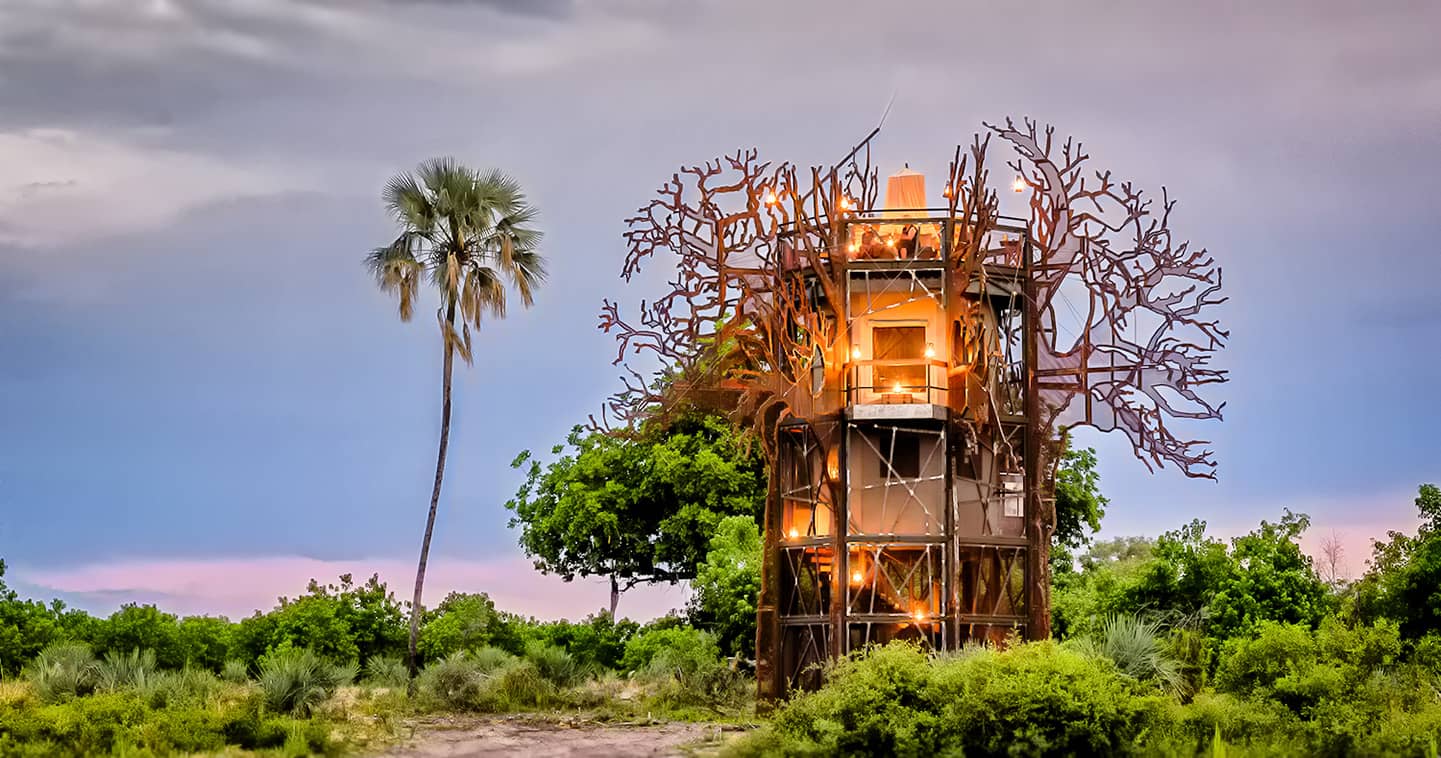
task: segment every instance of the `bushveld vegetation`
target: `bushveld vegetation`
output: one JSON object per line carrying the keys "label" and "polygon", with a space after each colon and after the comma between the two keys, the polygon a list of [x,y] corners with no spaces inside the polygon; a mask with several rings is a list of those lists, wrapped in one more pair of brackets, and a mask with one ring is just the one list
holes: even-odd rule
{"label": "bushveld vegetation", "polygon": [[[1216,540],[1199,521],[1153,540],[1135,538],[1089,543],[1083,535],[1069,538],[1071,557],[1056,563],[1053,605],[1056,640],[934,654],[901,644],[867,651],[832,665],[821,691],[798,695],[762,718],[755,715],[745,641],[752,633],[759,544],[752,516],[720,516],[706,550],[694,552],[695,597],[687,613],[641,624],[600,612],[578,621],[537,621],[499,610],[485,594],[453,594],[421,614],[415,694],[407,697],[408,610],[379,579],[320,584],[248,618],[176,617],[150,605],[127,605],[107,617],[20,598],[0,582],[0,755],[164,754],[250,750],[280,755],[333,754],[393,740],[407,716],[429,712],[583,711],[603,719],[643,717],[761,721],[760,728],[724,749],[736,755],[963,755],[1126,754],[1163,755],[1436,755],[1441,733],[1441,612],[1441,490],[1426,484],[1415,501],[1424,522],[1415,535],[1393,533],[1377,545],[1368,570],[1356,582],[1325,576],[1297,543],[1309,521],[1291,512],[1231,541]],[[1068,501],[1099,512],[1104,498],[1078,497]]]}

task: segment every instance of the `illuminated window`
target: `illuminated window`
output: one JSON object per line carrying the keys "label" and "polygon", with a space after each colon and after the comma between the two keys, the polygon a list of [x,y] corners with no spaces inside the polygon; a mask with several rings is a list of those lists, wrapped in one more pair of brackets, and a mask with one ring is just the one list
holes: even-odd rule
{"label": "illuminated window", "polygon": [[[872,328],[872,340],[873,356],[876,363],[874,369],[874,384],[876,392],[924,392],[928,383],[926,367],[923,363],[927,343],[925,325],[909,326],[877,326]],[[887,365],[887,362],[905,362],[911,365]]]}

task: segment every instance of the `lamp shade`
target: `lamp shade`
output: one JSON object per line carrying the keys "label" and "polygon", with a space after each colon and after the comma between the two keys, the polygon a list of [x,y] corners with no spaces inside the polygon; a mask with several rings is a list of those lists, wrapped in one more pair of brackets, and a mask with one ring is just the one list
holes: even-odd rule
{"label": "lamp shade", "polygon": [[887,210],[904,209],[921,209],[926,208],[925,175],[905,167],[887,178],[885,207]]}

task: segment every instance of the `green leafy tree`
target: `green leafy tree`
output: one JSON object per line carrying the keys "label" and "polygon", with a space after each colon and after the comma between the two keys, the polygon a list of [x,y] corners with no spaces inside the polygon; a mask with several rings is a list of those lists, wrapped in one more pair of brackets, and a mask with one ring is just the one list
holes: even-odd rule
{"label": "green leafy tree", "polygon": [[177,632],[182,659],[189,665],[203,668],[219,673],[227,660],[232,657],[232,643],[235,625],[224,617],[201,616],[190,616],[179,620]]}
{"label": "green leafy tree", "polygon": [[429,614],[421,633],[420,651],[426,661],[440,660],[458,651],[468,651],[491,645],[499,635],[504,620],[486,593],[464,593],[452,592]]}
{"label": "green leafy tree", "polygon": [[1055,573],[1052,600],[1053,632],[1058,638],[1083,637],[1093,636],[1100,632],[1105,619],[1135,613],[1131,599],[1141,578],[1153,557],[1154,540],[1138,537],[1124,537],[1094,543],[1077,559],[1078,569]]}
{"label": "green leafy tree", "polygon": [[755,658],[757,600],[760,587],[763,547],[759,528],[753,519],[743,516],[734,516],[723,519],[711,541],[705,560],[699,565],[692,586],[694,593],[688,610],[693,624],[715,633],[723,653]]}
{"label": "green leafy tree", "polygon": [[323,585],[312,578],[305,594],[293,599],[283,596],[269,613],[257,613],[241,622],[233,632],[235,649],[243,661],[254,662],[265,654],[284,647],[307,648],[324,658],[338,662],[354,661],[361,665],[376,656],[399,654],[405,645],[404,609],[375,574],[363,584],[356,585],[351,574],[343,574],[338,584]]}
{"label": "green leafy tree", "polygon": [[1373,554],[1367,574],[1358,582],[1354,590],[1357,612],[1366,621],[1389,617],[1399,622],[1402,635],[1408,639],[1416,639],[1441,630],[1441,565],[1441,489],[1433,484],[1422,484],[1414,503],[1423,521],[1414,537],[1395,531],[1389,532],[1387,541],[1377,541],[1373,546]]}
{"label": "green leafy tree", "polygon": [[1051,556],[1053,576],[1071,571],[1075,551],[1082,549],[1089,543],[1091,533],[1098,532],[1109,501],[1100,491],[1097,454],[1094,448],[1075,449],[1071,447],[1068,435],[1063,438],[1063,453],[1055,474],[1055,499],[1056,519]]}
{"label": "green leafy tree", "polygon": [[520,544],[541,572],[556,574],[569,581],[579,576],[604,576],[610,578],[612,617],[622,592],[640,583],[691,580],[706,554],[711,536],[725,516],[740,515],[759,522],[764,506],[766,473],[760,451],[736,434],[727,422],[711,415],[685,414],[663,429],[651,429],[633,439],[573,429],[565,444],[552,449],[557,459],[544,467],[526,450],[511,465],[527,472],[527,480],[506,507],[515,514],[509,525],[521,528]]}
{"label": "green leafy tree", "polygon": [[469,365],[472,360],[472,329],[478,330],[485,317],[503,318],[507,313],[508,287],[513,287],[526,307],[532,306],[534,291],[545,279],[545,264],[538,250],[542,234],[531,226],[537,215],[515,180],[500,171],[478,172],[447,157],[424,162],[413,172],[392,177],[383,191],[384,203],[401,231],[393,242],[370,253],[365,262],[382,290],[397,295],[401,320],[411,320],[423,278],[438,291],[440,303],[437,315],[443,344],[441,426],[435,474],[412,599],[408,650],[411,679],[416,675],[423,586],[446,462],[452,407],[452,374],[456,354]]}
{"label": "green leafy tree", "polygon": [[157,664],[163,668],[181,668],[186,661],[181,644],[179,624],[176,616],[159,610],[155,605],[126,604],[97,626],[93,640],[95,652],[102,656],[108,653],[128,654],[136,650],[150,650],[154,652]]}
{"label": "green leafy tree", "polygon": [[1153,555],[1128,593],[1126,603],[1132,612],[1159,612],[1170,616],[1203,619],[1208,636],[1218,640],[1249,632],[1263,621],[1298,624],[1314,627],[1333,607],[1328,585],[1318,576],[1311,558],[1300,549],[1299,538],[1309,525],[1309,517],[1287,511],[1279,523],[1262,522],[1257,530],[1226,543],[1207,536],[1205,523],[1197,519],[1180,530],[1163,535],[1156,543]]}
{"label": "green leafy tree", "polygon": [[0,558],[0,676],[14,674],[52,641],[60,637],[61,631],[55,613],[64,606],[57,601],[54,609],[36,601],[21,599],[3,580],[6,568],[5,562]]}

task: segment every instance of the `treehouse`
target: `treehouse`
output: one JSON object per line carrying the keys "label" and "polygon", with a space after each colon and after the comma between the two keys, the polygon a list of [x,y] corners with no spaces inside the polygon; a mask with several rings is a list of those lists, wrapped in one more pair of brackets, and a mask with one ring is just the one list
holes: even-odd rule
{"label": "treehouse", "polygon": [[[908,638],[935,650],[952,650],[969,641],[998,642],[1027,626],[1026,429],[1024,262],[1030,249],[1023,224],[997,219],[972,240],[978,226],[945,210],[928,210],[924,175],[907,169],[888,178],[884,208],[850,208],[820,253],[843,275],[843,309],[812,301],[799,311],[843,313],[844,323],[834,324],[835,345],[816,345],[812,381],[796,383],[786,400],[794,414],[779,425],[773,475],[781,508],[773,509],[766,547],[777,555],[764,579],[776,606],[771,629],[760,630],[760,671],[775,678],[775,691],[816,685],[820,661],[872,644]],[[788,250],[782,235],[780,277],[794,280],[777,288],[815,299],[825,298],[800,250]]]}
{"label": "treehouse", "polygon": [[[765,553],[757,615],[757,681],[762,700],[819,684],[819,662],[872,645],[905,638],[935,650],[1049,634],[1048,557],[1054,526],[1054,474],[1063,429],[1078,426],[1125,433],[1138,459],[1153,469],[1171,463],[1188,476],[1214,478],[1215,462],[1206,442],[1178,437],[1179,419],[1220,419],[1222,408],[1201,393],[1227,376],[1208,362],[1229,336],[1207,312],[1221,301],[1221,272],[1207,252],[1173,236],[1168,224],[1174,202],[1162,191],[1159,204],[1135,185],[1089,169],[1080,144],[1034,122],[1007,120],[955,153],[938,192],[928,193],[925,176],[906,168],[883,180],[869,162],[874,131],[837,163],[809,168],[761,160],[754,149],[679,169],[628,222],[627,281],[655,256],[674,264],[669,292],[644,302],[633,321],[606,300],[599,326],[617,337],[617,365],[630,353],[659,360],[650,378],[630,366],[605,411],[629,428],[671,408],[702,407],[756,431],[773,469],[765,512]],[[985,163],[992,135],[1013,149],[1014,185],[1029,212],[1026,220],[1003,217]]]}

